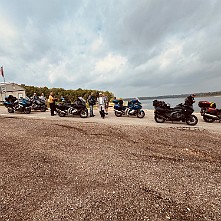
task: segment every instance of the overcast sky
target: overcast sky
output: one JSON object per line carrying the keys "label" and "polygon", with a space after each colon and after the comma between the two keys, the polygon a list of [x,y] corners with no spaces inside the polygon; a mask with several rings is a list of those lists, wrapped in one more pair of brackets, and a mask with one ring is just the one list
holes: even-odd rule
{"label": "overcast sky", "polygon": [[149,96],[188,93],[214,91],[221,90],[221,0],[215,0],[93,0],[0,0],[0,66],[4,67],[6,81],[29,85],[53,87],[61,87],[67,89],[75,89],[79,88],[86,89],[109,90],[119,97]]}

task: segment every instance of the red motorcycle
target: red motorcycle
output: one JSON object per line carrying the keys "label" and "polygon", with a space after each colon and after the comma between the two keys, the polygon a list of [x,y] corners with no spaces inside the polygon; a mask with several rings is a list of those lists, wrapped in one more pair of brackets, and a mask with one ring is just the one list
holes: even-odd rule
{"label": "red motorcycle", "polygon": [[209,123],[216,121],[214,120],[219,120],[217,121],[221,122],[221,109],[217,109],[216,107],[216,103],[212,102],[204,101],[200,101],[198,104],[198,105],[201,109],[200,114],[201,112],[201,117],[202,115],[205,122],[211,122]]}

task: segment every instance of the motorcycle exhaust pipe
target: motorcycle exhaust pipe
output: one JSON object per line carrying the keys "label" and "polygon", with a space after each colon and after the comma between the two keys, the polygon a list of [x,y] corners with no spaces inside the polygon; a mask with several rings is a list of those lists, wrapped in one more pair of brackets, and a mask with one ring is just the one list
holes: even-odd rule
{"label": "motorcycle exhaust pipe", "polygon": [[216,116],[206,113],[203,115],[213,119],[219,120],[220,119]]}
{"label": "motorcycle exhaust pipe", "polygon": [[118,110],[114,110],[115,112],[120,113],[122,112]]}

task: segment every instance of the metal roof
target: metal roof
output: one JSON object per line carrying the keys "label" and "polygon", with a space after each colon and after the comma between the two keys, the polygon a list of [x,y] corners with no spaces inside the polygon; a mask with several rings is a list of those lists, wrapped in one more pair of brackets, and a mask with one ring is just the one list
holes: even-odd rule
{"label": "metal roof", "polygon": [[19,85],[15,83],[0,83],[0,87],[6,87],[6,91],[8,92],[21,91],[25,91],[25,89]]}

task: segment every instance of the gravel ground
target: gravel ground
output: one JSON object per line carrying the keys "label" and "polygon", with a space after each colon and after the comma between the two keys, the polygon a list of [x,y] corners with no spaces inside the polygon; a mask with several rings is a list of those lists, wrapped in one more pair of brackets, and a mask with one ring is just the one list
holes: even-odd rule
{"label": "gravel ground", "polygon": [[0,126],[1,130],[0,141],[0,220],[18,221],[23,220],[37,221],[102,220],[185,220],[221,220],[220,202],[221,198],[221,175],[220,171],[221,155],[220,132],[203,129],[190,130],[177,127],[163,128],[144,125],[133,125],[107,124],[89,121],[91,118],[84,122],[56,119],[52,120],[17,117],[0,116]]}

